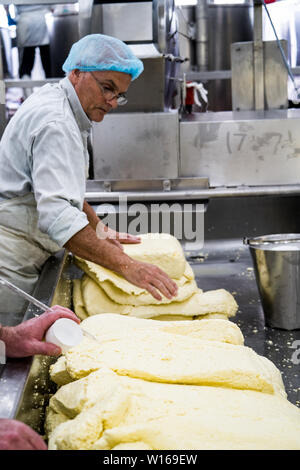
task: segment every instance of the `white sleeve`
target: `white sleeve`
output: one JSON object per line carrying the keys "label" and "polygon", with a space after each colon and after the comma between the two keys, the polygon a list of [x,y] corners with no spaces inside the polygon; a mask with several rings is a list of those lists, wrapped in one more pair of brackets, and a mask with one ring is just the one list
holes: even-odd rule
{"label": "white sleeve", "polygon": [[61,247],[74,235],[89,223],[86,214],[82,211],[86,184],[86,165],[85,150],[80,133],[75,128],[72,122],[52,122],[43,128],[34,136],[31,148],[32,168],[32,185],[36,201],[39,218],[39,227],[42,232],[46,233]]}

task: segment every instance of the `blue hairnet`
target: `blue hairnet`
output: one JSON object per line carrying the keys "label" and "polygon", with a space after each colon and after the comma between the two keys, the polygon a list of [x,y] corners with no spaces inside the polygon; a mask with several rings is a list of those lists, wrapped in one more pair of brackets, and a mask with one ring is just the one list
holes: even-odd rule
{"label": "blue hairnet", "polygon": [[131,75],[133,81],[141,74],[144,69],[142,61],[135,56],[127,45],[119,39],[105,35],[99,34],[92,34],[84,37],[77,42],[73,44],[68,56],[61,68],[67,73],[75,69],[83,71],[114,71],[123,72]]}

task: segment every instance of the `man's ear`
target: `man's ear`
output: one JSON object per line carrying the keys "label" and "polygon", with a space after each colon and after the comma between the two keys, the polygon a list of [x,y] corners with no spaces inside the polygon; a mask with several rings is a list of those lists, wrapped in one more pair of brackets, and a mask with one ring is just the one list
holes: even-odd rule
{"label": "man's ear", "polygon": [[69,73],[68,77],[73,85],[75,85],[77,84],[79,79],[80,71],[79,69],[74,69]]}

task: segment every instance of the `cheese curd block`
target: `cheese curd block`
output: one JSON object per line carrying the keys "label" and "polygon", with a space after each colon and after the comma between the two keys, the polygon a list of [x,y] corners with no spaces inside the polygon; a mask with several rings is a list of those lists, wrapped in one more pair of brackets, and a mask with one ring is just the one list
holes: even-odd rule
{"label": "cheese curd block", "polygon": [[198,316],[193,317],[194,320],[211,319],[228,319],[227,315],[225,314],[217,313],[214,313],[210,314],[206,314]]}
{"label": "cheese curd block", "polygon": [[157,322],[151,321],[151,324],[155,323],[155,329],[165,332],[175,334],[207,340],[214,341],[218,341],[231,344],[242,345],[244,344],[244,337],[239,327],[234,323],[227,320],[219,319],[214,319],[206,320],[204,319],[199,322],[191,321],[172,321],[158,326]]}
{"label": "cheese curd block", "polygon": [[208,315],[193,316],[173,315],[165,315],[155,316],[155,320],[164,321],[184,321],[188,320],[192,321],[192,320],[213,319],[220,319],[227,320],[228,318],[226,314],[206,314]]}
{"label": "cheese curd block", "polygon": [[91,262],[77,258],[76,259],[76,264],[103,289],[110,299],[119,304],[134,305],[162,304],[171,302],[175,300],[181,302],[189,297],[198,290],[197,285],[194,279],[194,274],[189,264],[185,262],[185,269],[182,276],[178,279],[174,279],[178,287],[178,293],[176,297],[171,299],[162,296],[162,300],[158,301],[144,289],[138,287],[130,283],[121,276],[101,266]]}
{"label": "cheese curd block", "polygon": [[214,320],[203,320],[198,322],[190,321],[180,321],[158,322],[154,320],[144,319],[138,319],[131,317],[120,316],[113,314],[105,314],[91,317],[82,322],[82,326],[88,331],[105,338],[108,334],[111,335],[120,333],[124,336],[131,335],[134,337],[142,331],[153,334],[157,332],[164,332],[187,337],[188,338],[195,338],[215,341],[226,342],[232,344],[243,345],[244,341],[244,337],[239,327],[234,323],[227,320],[216,319]]}
{"label": "cheese curd block", "polygon": [[[218,341],[241,345],[243,344],[244,340],[242,333],[237,325],[227,320],[222,320],[218,319],[212,320],[203,320],[196,322],[192,321],[169,321],[159,322],[152,320],[139,320],[137,323],[134,318],[128,317],[122,317],[112,314],[104,314],[97,317],[90,317],[88,321],[82,324],[96,335],[98,330],[101,335],[113,334],[115,330],[122,329],[123,333],[127,335],[137,335],[139,330],[143,329],[147,331],[151,330],[155,335],[155,331],[167,332],[179,335],[194,337],[211,341]],[[67,370],[67,364],[65,356],[61,356],[54,364],[50,366],[50,375],[52,380],[59,386],[64,385],[74,380]]]}
{"label": "cheese curd block", "polygon": [[101,419],[103,414],[103,407],[101,403],[91,408],[86,410],[78,415],[73,420],[64,422],[55,428],[54,431],[50,434],[48,442],[48,450],[88,450],[102,433],[103,431],[103,419]]}
{"label": "cheese curd block", "polygon": [[67,417],[68,421],[56,422],[54,427],[49,422],[47,427],[51,430],[49,437],[49,450],[107,449],[210,449],[300,449],[300,411],[284,398],[254,391],[205,386],[178,385],[152,382],[119,375],[104,367],[84,378],[60,388],[50,401],[50,413],[47,419],[53,420],[54,415]]}
{"label": "cheese curd block", "polygon": [[[216,414],[212,401],[214,397],[213,391],[206,408],[202,407],[204,413],[184,416],[166,417],[129,426],[119,427],[106,430],[101,438],[92,446],[90,450],[103,450],[114,449],[119,442],[123,444],[122,449],[130,449],[131,442],[141,442],[149,448],[156,450],[277,450],[300,450],[299,435],[299,414],[295,417],[294,410],[286,415],[285,403],[268,403],[263,412],[258,417],[255,410],[260,397],[248,397],[247,403],[244,403],[240,412],[238,404],[230,416],[225,406],[226,413]],[[234,390],[230,390],[232,400],[237,398],[232,394]],[[249,408],[254,411],[246,413]],[[277,430],[284,429],[283,434]]]}
{"label": "cheese curd block", "polygon": [[184,321],[188,320],[191,321],[195,319],[195,317],[193,316],[174,315],[173,315],[160,315],[155,317],[155,320],[164,321]]}
{"label": "cheese curd block", "polygon": [[[173,236],[166,234],[146,234],[141,235],[142,243],[123,245],[124,252],[136,260],[156,265],[166,273],[171,278],[178,281],[180,285],[187,280],[182,278],[184,277],[190,280],[194,279],[193,271],[186,261],[183,250],[178,240]],[[76,257],[75,258],[75,263],[97,282],[101,283],[105,282],[112,285],[127,294],[138,296],[146,292],[145,289],[140,288],[130,283],[122,276],[117,274],[112,271],[92,262]]]}
{"label": "cheese curd block", "polygon": [[88,317],[88,314],[85,308],[85,307],[82,295],[81,283],[82,283],[81,279],[74,279],[72,283],[73,287],[73,308],[76,315],[82,320],[83,320]]}
{"label": "cheese curd block", "polygon": [[112,450],[153,450],[149,445],[141,441],[134,441],[136,442],[121,443],[112,448]]}
{"label": "cheese curd block", "polygon": [[124,252],[129,256],[139,261],[153,264],[157,266],[165,272],[173,279],[179,279],[183,276],[186,266],[186,262],[184,253],[180,243],[175,236],[165,233],[150,233],[139,235],[141,239],[141,243],[137,244],[123,244]]}
{"label": "cheese curd block", "polygon": [[[156,323],[165,329],[139,327],[140,319],[124,317],[117,317],[120,321],[115,318],[111,326],[105,328],[102,314],[97,317],[90,317],[82,322],[82,327],[97,337],[99,343],[85,338],[80,344],[65,353],[66,369],[73,379],[81,378],[102,367],[106,366],[121,375],[161,382],[192,384],[216,384],[236,388],[259,390],[266,393],[276,393],[286,395],[279,370],[267,359],[258,355],[251,349],[247,347],[193,337],[189,331],[186,335],[165,331],[166,323]],[[182,322],[177,330],[182,330]]]}
{"label": "cheese curd block", "polygon": [[60,356],[57,361],[53,364],[51,365],[49,370],[51,379],[59,386],[64,385],[72,381],[73,381],[73,379],[68,372],[66,366],[66,360],[64,356]]}
{"label": "cheese curd block", "polygon": [[[173,302],[165,304],[153,304],[137,306],[122,304],[120,304],[112,300],[99,285],[87,276],[84,276],[81,282],[81,286],[82,298],[85,310],[89,316],[104,313],[118,313],[124,315],[130,315],[142,318],[152,318],[159,315],[170,314],[186,315],[191,316],[198,314],[198,304],[197,300],[198,294],[203,292],[196,287],[196,291],[186,300],[182,302]],[[150,294],[148,300],[151,302],[155,300]],[[76,300],[74,297],[75,311],[77,311]]]}
{"label": "cheese curd block", "polygon": [[[128,317],[121,317],[117,315],[109,314],[104,314],[97,317],[91,317],[83,326],[96,334],[97,331],[106,336],[113,334],[115,330],[121,328],[124,334],[135,337],[141,329],[148,331],[152,330],[152,335],[157,331],[168,332],[179,335],[195,337],[209,341],[218,341],[241,345],[243,344],[244,340],[242,333],[238,326],[230,321],[217,319],[213,320],[203,320],[196,322],[192,321],[169,321],[159,322],[152,320],[139,320],[137,323],[134,318]],[[61,356],[50,368],[50,375],[52,380],[59,386],[64,385],[74,380],[67,370],[67,362],[65,357]]]}
{"label": "cheese curd block", "polygon": [[[155,340],[151,339],[149,334],[139,333],[139,338],[134,341],[131,337],[124,337],[108,336],[107,341],[101,338],[102,346],[90,343],[85,340],[78,346],[67,352],[66,359],[66,369],[73,379],[81,378],[103,366],[107,366],[121,375],[127,375],[152,381],[188,384],[203,384],[220,385],[235,388],[258,390],[267,393],[284,393],[280,375],[272,363],[268,364],[251,349],[244,347],[192,338],[187,341],[185,337],[176,335],[176,342],[173,334],[157,333]],[[180,355],[176,354],[176,348],[181,348]],[[167,342],[167,346],[161,346],[162,342]]]}
{"label": "cheese curd block", "polygon": [[110,299],[99,285],[86,275],[82,277],[81,286],[81,297],[78,308],[76,302],[78,298],[73,297],[75,311],[80,317],[83,303],[86,313],[90,316],[105,313],[116,313],[133,316],[139,318],[154,318],[165,315],[196,316],[211,314],[221,314],[230,317],[236,314],[238,306],[234,298],[228,291],[221,289],[204,293],[199,289],[186,300],[182,302],[173,302],[169,304],[153,305],[141,306],[135,307],[131,305],[120,305]]}
{"label": "cheese curd block", "polygon": [[173,317],[198,317],[202,315],[219,314],[229,317],[235,315],[238,307],[232,295],[224,289],[220,289],[203,293],[196,284],[193,269],[185,259],[178,277],[171,270],[170,265],[178,263],[177,256],[172,254],[180,252],[184,259],[183,251],[178,241],[174,237],[164,234],[149,234],[142,237],[142,243],[128,246],[129,250],[142,261],[147,260],[163,268],[163,263],[170,268],[165,270],[174,280],[178,287],[178,295],[170,299],[163,296],[161,300],[157,300],[147,291],[130,283],[121,276],[108,269],[96,264],[77,257],[75,259],[79,267],[86,273],[81,282],[75,279],[73,297],[75,313],[81,318],[102,313],[118,313],[124,315],[134,316],[138,318],[158,318],[162,319]]}
{"label": "cheese curd block", "polygon": [[55,412],[51,407],[46,408],[45,420],[45,424],[44,428],[45,430],[46,436],[49,436],[54,430],[58,425],[69,420],[69,418],[65,415],[59,412]]}
{"label": "cheese curd block", "polygon": [[122,304],[136,306],[150,305],[150,304],[154,305],[169,304],[175,301],[178,302],[182,302],[187,299],[191,297],[191,295],[198,291],[198,287],[194,279],[189,281],[183,276],[180,280],[176,282],[178,288],[178,292],[176,296],[170,299],[162,295],[160,300],[155,299],[150,293],[144,292],[138,295],[133,295],[125,293],[120,289],[119,289],[112,283],[108,281],[101,282],[101,287],[104,291],[108,297],[118,304]]}

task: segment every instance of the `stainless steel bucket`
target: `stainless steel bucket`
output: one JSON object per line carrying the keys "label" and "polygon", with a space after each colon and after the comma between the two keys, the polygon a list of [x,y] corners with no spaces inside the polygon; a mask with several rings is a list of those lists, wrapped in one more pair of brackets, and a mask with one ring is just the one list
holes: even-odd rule
{"label": "stainless steel bucket", "polygon": [[244,238],[244,244],[249,246],[253,261],[256,279],[265,317],[265,321],[268,326],[288,330],[300,329],[300,234],[276,234],[252,238]]}

